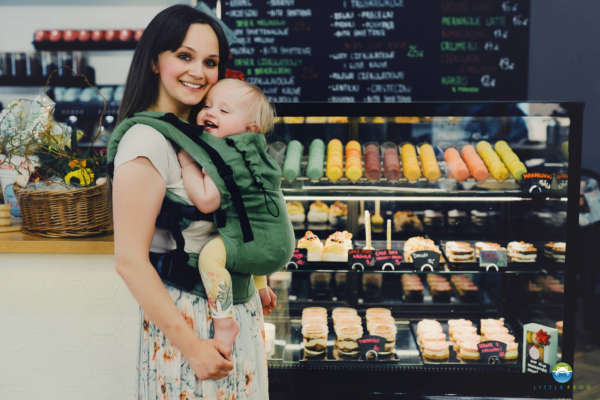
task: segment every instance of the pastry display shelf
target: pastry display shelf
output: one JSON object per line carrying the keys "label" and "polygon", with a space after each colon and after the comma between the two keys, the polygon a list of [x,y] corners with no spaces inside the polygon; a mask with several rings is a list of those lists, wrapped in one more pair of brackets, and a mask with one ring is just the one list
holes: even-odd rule
{"label": "pastry display shelf", "polygon": [[509,268],[498,270],[481,268],[465,270],[454,270],[444,267],[444,269],[435,271],[427,270],[422,271],[413,269],[393,270],[389,270],[373,269],[363,270],[348,268],[335,268],[327,267],[327,263],[323,263],[320,266],[295,268],[288,266],[284,270],[295,273],[350,273],[354,274],[363,273],[394,274],[422,274],[424,275],[433,273],[442,275],[465,274],[496,274],[500,273],[504,274],[527,275],[546,275],[550,273],[545,269],[533,266],[526,268],[513,269]]}

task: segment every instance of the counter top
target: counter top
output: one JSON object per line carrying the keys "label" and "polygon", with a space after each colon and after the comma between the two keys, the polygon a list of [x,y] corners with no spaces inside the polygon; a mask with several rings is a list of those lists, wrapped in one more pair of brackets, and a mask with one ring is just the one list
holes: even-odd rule
{"label": "counter top", "polygon": [[22,232],[7,232],[5,233],[0,233],[0,254],[6,253],[54,254],[114,254],[113,234],[82,238],[46,238]]}

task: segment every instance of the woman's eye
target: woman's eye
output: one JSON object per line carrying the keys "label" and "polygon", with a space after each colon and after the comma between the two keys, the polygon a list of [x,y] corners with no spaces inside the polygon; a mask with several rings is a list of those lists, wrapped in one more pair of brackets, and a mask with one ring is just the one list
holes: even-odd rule
{"label": "woman's eye", "polygon": [[185,53],[181,53],[177,55],[178,58],[182,60],[187,61],[191,60],[191,58],[189,54]]}
{"label": "woman's eye", "polygon": [[205,61],[205,64],[209,67],[215,67],[219,64],[214,60],[212,59],[209,59]]}
{"label": "woman's eye", "polygon": [[230,112],[227,110],[223,109],[219,110],[223,113],[227,114]]}

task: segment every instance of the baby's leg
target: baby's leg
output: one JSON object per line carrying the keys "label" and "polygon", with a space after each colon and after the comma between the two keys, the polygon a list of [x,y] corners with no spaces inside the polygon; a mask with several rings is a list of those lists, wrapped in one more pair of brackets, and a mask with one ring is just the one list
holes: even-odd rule
{"label": "baby's leg", "polygon": [[239,325],[233,318],[233,302],[231,276],[225,268],[226,256],[226,252],[224,244],[220,237],[216,237],[208,242],[200,252],[198,260],[198,266],[202,281],[206,291],[207,296],[214,328],[214,339],[218,340],[231,349],[236,337],[239,332]]}

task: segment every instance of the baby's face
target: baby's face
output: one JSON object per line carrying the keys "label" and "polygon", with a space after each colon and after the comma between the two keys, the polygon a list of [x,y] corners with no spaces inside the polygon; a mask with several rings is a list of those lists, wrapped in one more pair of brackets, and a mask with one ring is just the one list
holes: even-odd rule
{"label": "baby's face", "polygon": [[248,95],[248,90],[242,86],[233,82],[226,81],[216,83],[206,96],[205,104],[198,115],[197,120],[197,125],[203,125],[206,132],[214,136],[221,138],[245,132],[251,131],[253,122],[250,113],[251,108],[250,103],[252,96]]}

